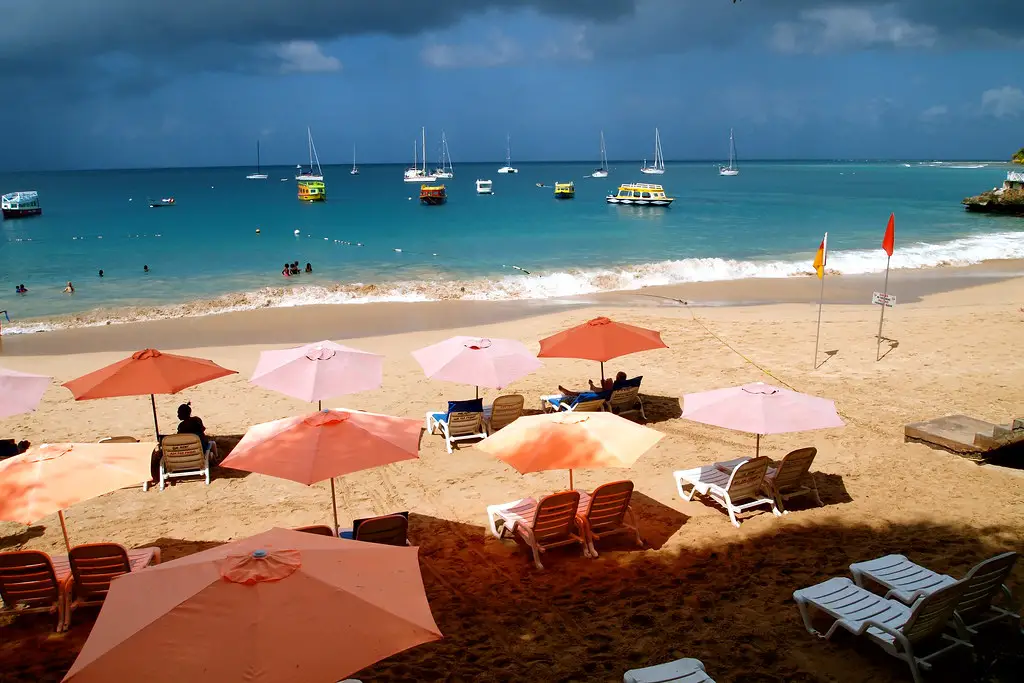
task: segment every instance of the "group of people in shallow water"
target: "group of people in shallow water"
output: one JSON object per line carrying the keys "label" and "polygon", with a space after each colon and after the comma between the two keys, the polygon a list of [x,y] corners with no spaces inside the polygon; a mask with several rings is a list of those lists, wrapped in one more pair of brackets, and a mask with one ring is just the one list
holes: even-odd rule
{"label": "group of people in shallow water", "polygon": [[[75,294],[75,287],[71,281],[67,281],[63,293],[70,294]],[[16,286],[15,290],[17,294],[24,294],[28,293],[28,290],[24,284],[20,284]],[[150,271],[148,265],[143,265],[143,272],[148,274]],[[98,272],[98,277],[103,278],[104,276],[104,270],[100,269]]]}
{"label": "group of people in shallow water", "polygon": [[[282,271],[282,275],[286,277],[300,275],[301,272],[298,260],[294,262],[284,264]],[[308,274],[314,272],[311,263],[306,262],[304,272]]]}

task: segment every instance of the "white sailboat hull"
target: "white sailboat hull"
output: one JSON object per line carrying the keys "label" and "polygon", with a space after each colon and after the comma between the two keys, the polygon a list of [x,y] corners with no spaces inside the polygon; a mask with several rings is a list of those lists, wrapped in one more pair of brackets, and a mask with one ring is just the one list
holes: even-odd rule
{"label": "white sailboat hull", "polygon": [[719,172],[720,176],[739,176],[739,170],[734,168],[720,168]]}
{"label": "white sailboat hull", "polygon": [[518,173],[519,172],[517,168],[509,167],[502,167],[496,171],[501,174]]}
{"label": "white sailboat hull", "polygon": [[452,172],[442,171],[440,172],[436,172],[433,174],[436,179],[451,179],[455,176]]}
{"label": "white sailboat hull", "polygon": [[608,177],[609,173],[605,170],[595,170],[591,175],[592,178],[604,178]]}
{"label": "white sailboat hull", "polygon": [[640,168],[641,172],[645,174],[652,175],[662,175],[665,173],[664,169],[656,168]]}
{"label": "white sailboat hull", "polygon": [[404,182],[409,183],[417,183],[432,182],[438,179],[437,177],[432,175],[424,175],[420,176],[407,176],[404,178]]}
{"label": "white sailboat hull", "polygon": [[264,180],[268,178],[268,174],[251,174],[246,176],[246,179],[255,179]]}

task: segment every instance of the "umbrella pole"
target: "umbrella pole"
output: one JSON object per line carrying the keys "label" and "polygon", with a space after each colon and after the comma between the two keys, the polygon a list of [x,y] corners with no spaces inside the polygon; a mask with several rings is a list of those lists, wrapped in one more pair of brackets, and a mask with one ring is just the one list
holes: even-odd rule
{"label": "umbrella pole", "polygon": [[318,411],[322,411],[322,400],[318,400]]}
{"label": "umbrella pole", "polygon": [[572,469],[569,469],[569,489],[570,491],[574,490],[573,479],[573,473]]}
{"label": "umbrella pole", "polygon": [[601,379],[603,385],[604,377],[604,363],[600,361],[600,367]]}
{"label": "umbrella pole", "polygon": [[66,546],[66,547],[70,554],[71,548],[68,535],[66,528],[65,518],[63,512],[63,510],[59,510],[58,513],[62,531]]}
{"label": "umbrella pole", "polygon": [[759,457],[759,452],[760,434],[756,434],[756,457]]}
{"label": "umbrella pole", "polygon": [[330,478],[330,484],[332,500],[332,505],[334,525],[334,533],[337,538],[339,532],[339,527],[336,502],[334,478]]}
{"label": "umbrella pole", "polygon": [[475,398],[479,399],[479,385],[477,385],[475,389]]}
{"label": "umbrella pole", "polygon": [[157,441],[159,442],[160,440],[157,411],[155,404],[155,398],[154,394],[151,394],[151,402],[155,428]]}

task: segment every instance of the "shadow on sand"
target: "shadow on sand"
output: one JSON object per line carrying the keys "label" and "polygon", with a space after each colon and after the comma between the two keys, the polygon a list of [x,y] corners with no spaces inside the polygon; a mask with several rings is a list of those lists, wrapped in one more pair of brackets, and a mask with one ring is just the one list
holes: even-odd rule
{"label": "shadow on sand", "polygon": [[[578,547],[555,548],[545,555],[546,571],[535,571],[527,554],[510,541],[501,542],[488,535],[482,526],[415,514],[410,516],[410,538],[419,547],[425,589],[444,639],[398,654],[354,675],[365,681],[535,682],[620,681],[625,670],[683,657],[699,657],[716,680],[736,683],[909,682],[908,667],[865,639],[839,633],[827,642],[806,633],[791,592],[835,576],[849,576],[849,563],[896,552],[932,569],[958,577],[983,558],[1022,546],[1024,534],[1019,528],[940,524],[932,522],[840,524],[832,516],[817,516],[814,522],[796,513],[774,523],[733,529],[726,518],[702,522],[720,525],[715,546],[686,547],[686,528],[660,551],[600,546],[600,558],[585,559]],[[52,618],[25,614],[4,628],[0,654],[1,681],[7,682],[60,681],[85,639],[97,612],[82,609],[67,634],[52,634]],[[1020,672],[1002,661],[980,676],[970,656],[955,652],[937,661],[928,683],[1009,682]],[[645,537],[657,540],[682,519],[677,518],[664,528],[644,528],[645,523],[661,524],[660,512],[638,493],[636,503]],[[175,539],[157,539],[168,560],[215,544]],[[1009,583],[1017,604],[1024,595],[1024,561],[1019,563]],[[1013,629],[998,625],[980,648],[987,651],[1012,636]],[[1007,652],[1019,644],[998,645]]]}

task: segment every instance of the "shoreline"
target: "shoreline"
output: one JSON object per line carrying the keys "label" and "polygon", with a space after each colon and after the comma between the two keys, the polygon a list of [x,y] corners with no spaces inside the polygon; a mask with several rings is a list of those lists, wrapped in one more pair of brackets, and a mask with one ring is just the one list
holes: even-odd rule
{"label": "shoreline", "polygon": [[[626,308],[693,307],[733,307],[818,302],[820,283],[814,276],[777,278],[757,278],[665,285],[548,299],[379,302],[360,304],[319,304],[267,308],[133,322],[78,327],[3,336],[0,355],[26,356],[115,351],[128,352],[151,346],[165,350],[257,344],[297,344],[319,339],[350,339],[504,323],[556,312],[598,307]],[[994,260],[967,266],[893,270],[889,277],[889,291],[898,306],[919,301],[926,296],[1024,277],[1024,260]],[[881,291],[884,277],[878,274],[858,275],[830,274],[825,277],[824,302],[831,305],[870,305],[872,291]]]}

